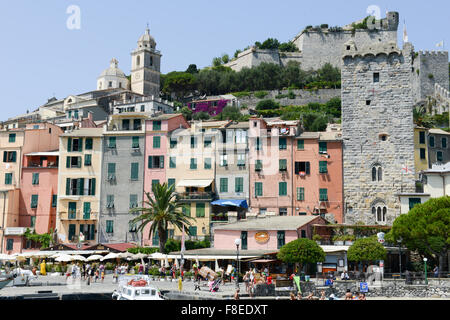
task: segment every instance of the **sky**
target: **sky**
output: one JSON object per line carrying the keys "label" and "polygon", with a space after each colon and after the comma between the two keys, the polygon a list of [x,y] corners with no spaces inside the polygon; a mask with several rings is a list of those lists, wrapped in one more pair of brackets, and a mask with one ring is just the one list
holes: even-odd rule
{"label": "sky", "polygon": [[[398,11],[400,15],[399,38],[401,43],[404,20],[409,38],[417,50],[437,50],[436,44],[444,39],[447,50],[450,46],[449,23],[450,2],[445,0],[418,1],[414,0],[347,0],[343,1],[327,0],[316,1],[292,0],[229,0],[225,1],[209,0],[108,0],[40,0],[0,0],[0,64],[3,75],[0,79],[0,121],[36,109],[52,97],[60,98],[95,90],[97,78],[113,57],[119,60],[119,66],[126,74],[130,74],[131,60],[130,52],[136,47],[138,38],[143,34],[148,22],[151,34],[157,42],[157,49],[162,52],[161,72],[184,71],[191,64],[195,64],[200,68],[211,65],[212,58],[227,53],[232,57],[235,51],[271,37],[284,42],[290,40],[308,25],[328,24],[332,26],[342,26],[365,17],[370,6],[378,6],[384,19],[386,11]],[[79,7],[79,20],[70,9],[71,6]]]}

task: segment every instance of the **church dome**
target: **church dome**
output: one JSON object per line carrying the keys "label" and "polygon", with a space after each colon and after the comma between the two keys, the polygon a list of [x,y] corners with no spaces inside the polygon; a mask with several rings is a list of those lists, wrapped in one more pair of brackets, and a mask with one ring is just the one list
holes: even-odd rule
{"label": "church dome", "polygon": [[118,62],[114,57],[110,62],[110,67],[102,72],[100,76],[101,77],[107,76],[126,77],[124,72],[120,69],[118,67]]}
{"label": "church dome", "polygon": [[138,43],[139,48],[144,47],[149,47],[153,49],[156,47],[156,43],[154,38],[150,35],[150,31],[149,28],[146,28],[145,34],[144,34],[139,38]]}

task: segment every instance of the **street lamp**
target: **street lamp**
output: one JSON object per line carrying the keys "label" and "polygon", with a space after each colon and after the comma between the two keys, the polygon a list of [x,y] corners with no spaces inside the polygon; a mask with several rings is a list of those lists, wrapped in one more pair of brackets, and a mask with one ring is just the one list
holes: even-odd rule
{"label": "street lamp", "polygon": [[425,257],[426,258],[423,258],[424,263],[425,277],[425,284],[428,285],[427,274],[427,260],[429,260]]}
{"label": "street lamp", "polygon": [[397,241],[397,242],[399,245],[399,266],[400,280],[401,278],[402,267],[401,262],[402,258],[401,253],[401,246],[402,238],[399,238]]}
{"label": "street lamp", "polygon": [[241,239],[240,238],[236,238],[238,239],[235,239],[235,243],[237,250],[236,270],[236,288],[239,289],[239,267],[238,269],[239,263],[239,247],[241,243]]}

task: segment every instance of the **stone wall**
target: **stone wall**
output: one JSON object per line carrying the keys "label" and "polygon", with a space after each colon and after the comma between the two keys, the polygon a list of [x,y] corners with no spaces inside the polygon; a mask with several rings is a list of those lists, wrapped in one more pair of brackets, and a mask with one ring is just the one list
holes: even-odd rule
{"label": "stone wall", "polygon": [[[366,224],[383,223],[391,225],[400,212],[400,204],[397,193],[415,191],[414,172],[413,96],[411,90],[411,71],[413,48],[407,44],[401,52],[394,44],[374,44],[369,47],[358,49],[354,47],[343,57],[342,80],[342,123],[344,147],[344,171],[345,223],[355,223],[360,221]],[[382,169],[381,181],[372,181],[372,171],[373,167]],[[386,212],[384,221],[376,221],[377,215],[372,213],[373,208],[381,208],[381,217],[385,208]],[[402,174],[402,169],[406,164],[412,172]],[[374,82],[374,73],[379,73],[379,82]]]}
{"label": "stone wall", "polygon": [[415,61],[415,67],[419,82],[419,92],[417,97],[419,100],[423,100],[430,96],[434,96],[435,90],[435,84],[439,85],[443,88],[449,89],[449,74],[448,70],[449,66],[449,57],[448,52],[440,51],[418,51]]}
{"label": "stone wall", "polygon": [[339,97],[340,99],[341,93],[341,89],[320,89],[318,90],[292,90],[295,95],[295,99],[289,99],[288,97],[279,99],[276,98],[277,95],[282,94],[288,95],[289,90],[280,90],[267,91],[268,95],[261,99],[255,97],[253,93],[250,97],[243,97],[238,99],[240,105],[247,105],[247,107],[252,108],[256,107],[257,103],[262,100],[268,99],[272,99],[278,102],[283,106],[294,105],[304,105],[315,102],[320,103],[327,103],[330,99]]}

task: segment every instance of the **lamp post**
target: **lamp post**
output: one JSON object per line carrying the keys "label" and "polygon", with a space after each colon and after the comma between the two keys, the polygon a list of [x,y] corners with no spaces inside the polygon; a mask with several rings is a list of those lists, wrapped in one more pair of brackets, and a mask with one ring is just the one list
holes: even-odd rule
{"label": "lamp post", "polygon": [[236,238],[238,239],[235,239],[235,243],[237,250],[236,268],[236,288],[239,289],[239,247],[241,243],[241,239],[240,238]]}
{"label": "lamp post", "polygon": [[397,241],[399,245],[399,267],[400,279],[401,279],[402,268],[401,259],[402,261],[401,250],[401,246],[402,238],[399,238]]}
{"label": "lamp post", "polygon": [[425,279],[425,284],[428,285],[427,274],[427,260],[428,260],[427,258],[423,258],[424,263]]}

